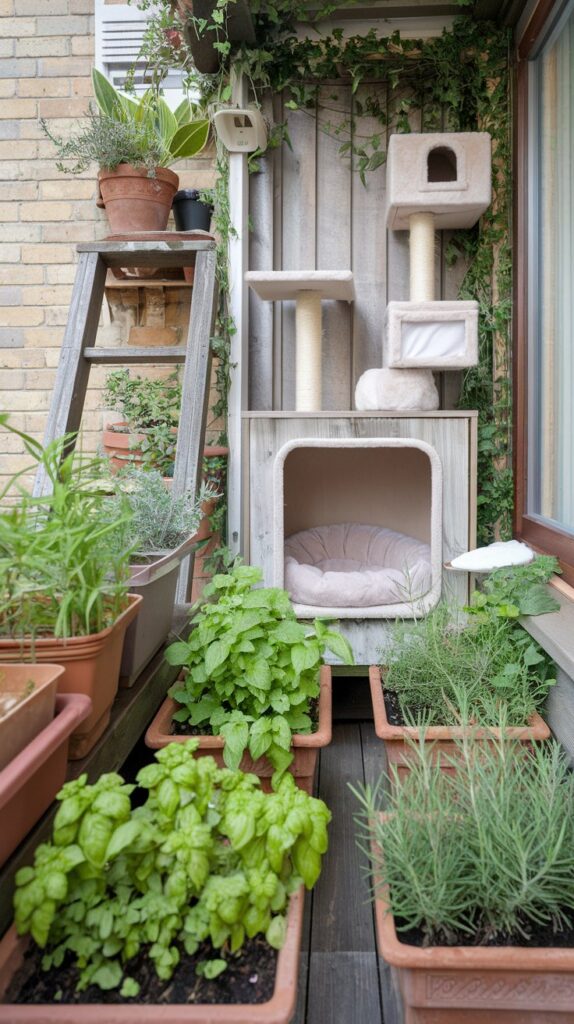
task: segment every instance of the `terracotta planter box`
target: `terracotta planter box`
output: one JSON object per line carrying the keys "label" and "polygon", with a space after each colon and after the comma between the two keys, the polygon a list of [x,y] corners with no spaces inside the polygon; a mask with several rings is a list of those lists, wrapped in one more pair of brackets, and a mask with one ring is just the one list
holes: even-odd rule
{"label": "terracotta planter box", "polygon": [[[308,790],[313,781],[319,749],[328,745],[332,737],[332,678],[330,666],[322,666],[320,672],[319,720],[317,730],[310,734],[293,734],[292,741],[294,759],[289,769],[301,787]],[[146,745],[152,749],[159,749],[171,742],[185,742],[191,737],[183,735],[172,735],[171,730],[173,713],[179,708],[173,698],[166,698],[148,729],[145,738]],[[212,755],[220,766],[224,766],[223,757],[224,740],[218,736],[205,735],[196,737],[200,742],[195,756]],[[274,770],[265,756],[255,761],[245,753],[240,764],[241,771],[253,773],[262,779],[265,789],[265,782],[269,783]]]}
{"label": "terracotta planter box", "polygon": [[[0,866],[4,863],[51,804],[65,780],[69,738],[80,722],[89,716],[91,703],[88,697],[78,694],[68,694],[56,697],[56,713],[53,719],[0,773],[0,818],[2,825],[0,832]],[[0,1020],[6,1019],[0,1006]]]}
{"label": "terracotta planter box", "polygon": [[57,665],[0,664],[0,695],[20,695],[26,692],[31,682],[34,687],[28,696],[19,699],[17,704],[7,713],[0,718],[0,772],[30,743],[38,733],[53,720],[58,679],[63,675],[64,669]]}
{"label": "terracotta planter box", "polygon": [[17,639],[0,639],[0,661],[11,662],[33,661],[39,663],[59,663],[65,670],[58,683],[58,693],[79,693],[87,695],[93,704],[91,712],[74,731],[70,743],[69,757],[73,760],[82,758],[90,751],[104,731],[109,721],[111,708],[118,688],[121,657],[125,633],[128,626],[138,613],[143,598],[138,595],[129,595],[129,605],[113,625],[95,634],[66,640],[46,637],[36,640],[32,646],[29,638]]}
{"label": "terracotta planter box", "polygon": [[[374,901],[379,952],[391,969],[392,988],[401,995],[404,1024],[534,1024],[571,1024],[574,1020],[574,949],[560,948],[528,948],[507,946],[485,947],[414,947],[401,942],[396,932],[393,917],[384,898]],[[402,1017],[395,1014],[388,1019],[394,1024],[398,1024]]]}
{"label": "terracotta planter box", "polygon": [[[80,1021],[84,1024],[288,1024],[295,1010],[304,904],[304,889],[291,896],[288,916],[286,940],[278,956],[274,991],[272,998],[264,1003],[249,1005],[245,1004],[147,1005],[140,1004],[22,1005],[0,1003],[0,1021],[4,1024],[76,1024]],[[13,925],[0,943],[0,999],[4,998],[12,977],[21,964],[26,947],[26,941],[18,938]]]}
{"label": "terracotta planter box", "polygon": [[[369,670],[369,678],[376,736],[384,740],[389,768],[394,765],[398,771],[399,778],[409,770],[409,762],[413,756],[413,750],[408,746],[407,738],[417,741],[419,733],[415,727],[391,725],[388,720],[385,706],[381,672],[377,666],[371,666]],[[455,760],[459,752],[455,741],[461,739],[467,731],[463,727],[449,726],[429,726],[425,734],[425,742],[433,744],[433,760],[440,762],[445,771],[454,771],[452,767],[444,765],[445,756]],[[510,727],[503,731],[508,737],[526,744],[543,741],[551,737],[550,729],[539,714],[535,713],[524,727]],[[473,738],[487,742],[499,738],[501,730],[497,728],[472,729]]]}
{"label": "terracotta planter box", "polygon": [[131,687],[141,672],[165,641],[172,624],[178,576],[181,562],[189,553],[199,539],[197,534],[186,540],[177,548],[162,555],[156,555],[154,560],[146,564],[134,562],[130,567],[130,578],[128,582],[130,593],[141,596],[142,602],[138,616],[129,626],[126,632],[120,670],[120,686]]}

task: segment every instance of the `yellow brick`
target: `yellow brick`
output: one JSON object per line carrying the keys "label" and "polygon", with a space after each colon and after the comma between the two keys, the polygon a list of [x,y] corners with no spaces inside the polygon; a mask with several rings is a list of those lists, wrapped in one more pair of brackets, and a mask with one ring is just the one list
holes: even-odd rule
{"label": "yellow brick", "polygon": [[72,54],[80,56],[92,56],[94,52],[94,41],[93,36],[73,36],[71,42]]}
{"label": "yellow brick", "polygon": [[58,366],[60,357],[60,348],[49,348],[44,352],[46,365],[48,367],[55,368]]}
{"label": "yellow brick", "polygon": [[63,304],[69,302],[71,295],[71,287],[68,285],[52,285],[54,286],[34,287],[26,287],[22,288],[22,305],[27,306],[51,306],[57,304]]}
{"label": "yellow brick", "polygon": [[45,277],[47,284],[71,284],[74,282],[76,269],[74,264],[68,264],[70,265],[52,266],[46,267]]}
{"label": "yellow brick", "polygon": [[22,18],[2,17],[0,20],[0,37],[5,37],[18,39],[19,38],[34,35],[36,28],[36,23],[34,18]]}
{"label": "yellow brick", "polygon": [[21,221],[53,221],[68,220],[72,213],[72,208],[69,203],[61,202],[44,202],[40,201],[33,204],[27,205],[22,205],[20,212]]}
{"label": "yellow brick", "polygon": [[21,255],[21,246],[14,244],[2,244],[0,246],[0,263],[14,263],[18,261]]}
{"label": "yellow brick", "polygon": [[30,369],[24,371],[25,383],[26,389],[45,390],[52,391],[54,382],[54,370],[50,368],[44,368],[40,369]]}
{"label": "yellow brick", "polygon": [[37,156],[38,142],[18,139],[19,140],[6,140],[0,141],[0,160],[17,158],[22,160],[33,159]]}
{"label": "yellow brick", "polygon": [[[9,202],[0,202],[0,225],[2,222],[15,221],[18,219],[18,208],[16,204]],[[2,186],[0,189],[0,196],[4,197],[4,191]]]}
{"label": "yellow brick", "polygon": [[[14,182],[2,181],[1,190],[2,199],[7,201],[18,200],[28,200],[37,198],[38,188],[37,182]],[[0,175],[2,172],[2,168],[0,165]]]}
{"label": "yellow brick", "polygon": [[18,93],[20,97],[47,97],[52,98],[69,96],[70,92],[70,81],[66,78],[57,79],[57,78],[44,79],[40,78],[21,78],[18,84]]}
{"label": "yellow brick", "polygon": [[54,263],[59,264],[72,262],[74,258],[74,249],[68,245],[50,245],[41,244],[37,245],[22,245],[21,258],[23,263],[42,264]]}
{"label": "yellow brick", "polygon": [[44,271],[43,267],[17,265],[10,267],[5,266],[0,266],[0,285],[37,284],[41,283],[44,278]]}
{"label": "yellow brick", "polygon": [[52,306],[45,309],[45,321],[48,326],[65,326],[67,322],[69,313],[69,305],[63,306]]}
{"label": "yellow brick", "polygon": [[44,322],[44,310],[31,307],[0,307],[0,322],[5,326],[36,326]]}
{"label": "yellow brick", "polygon": [[37,115],[37,102],[32,99],[14,99],[9,103],[0,105],[0,119],[6,119],[35,118]]}
{"label": "yellow brick", "polygon": [[28,328],[24,333],[24,343],[26,347],[34,348],[38,347],[48,350],[52,348],[60,349],[63,335],[63,330],[50,327],[44,327]]}
{"label": "yellow brick", "polygon": [[41,60],[40,65],[39,72],[42,76],[51,77],[61,77],[67,75],[72,78],[86,76],[86,61],[75,57],[61,57],[57,59],[46,58]]}
{"label": "yellow brick", "polygon": [[[16,55],[19,57],[37,57],[42,58],[47,57],[62,58],[69,54],[70,50],[70,40],[65,36],[45,36],[39,35],[34,38],[25,38],[20,40],[16,39]],[[57,77],[61,76],[62,72],[60,70]],[[27,77],[30,73],[31,72],[27,72]]]}
{"label": "yellow brick", "polygon": [[24,223],[16,223],[4,224],[1,230],[2,239],[6,242],[24,242],[29,243],[41,240],[41,226],[38,224]]}
{"label": "yellow brick", "polygon": [[26,391],[16,392],[11,397],[11,409],[17,412],[22,411],[33,411],[48,410],[50,402],[50,392],[43,390],[34,391],[28,390]]}
{"label": "yellow brick", "polygon": [[65,117],[80,117],[85,116],[86,110],[86,103],[85,98],[58,99],[40,99],[38,105],[40,117],[52,118]]}
{"label": "yellow brick", "polygon": [[20,413],[24,420],[24,425],[22,429],[41,438],[43,436],[46,422],[46,411],[41,411],[39,412],[27,412],[24,414]]}
{"label": "yellow brick", "polygon": [[0,97],[4,98],[14,96],[16,91],[16,79],[0,79]]}
{"label": "yellow brick", "polygon": [[45,366],[45,362],[44,353],[40,350],[34,350],[18,349],[12,350],[3,348],[0,352],[0,368],[9,369],[28,368],[26,367],[39,368]]}
{"label": "yellow brick", "polygon": [[93,199],[96,193],[96,186],[93,181],[81,180],[74,178],[70,178],[59,181],[46,181],[40,183],[40,198],[43,200],[52,200]]}
{"label": "yellow brick", "polygon": [[[22,369],[6,369],[0,371],[0,390],[9,391],[26,387],[25,379],[25,375]],[[2,448],[7,452],[21,449],[22,444],[19,438],[18,445],[9,442],[17,440],[10,435],[4,435],[3,431],[2,440]],[[8,405],[11,399],[7,399]]]}
{"label": "yellow brick", "polygon": [[[95,231],[94,224],[86,223],[79,224],[72,222],[65,224],[46,224],[43,229],[43,240],[46,242],[64,242],[69,241],[75,243],[89,241],[93,241],[95,237]],[[97,208],[92,203],[95,215]],[[69,262],[71,261],[63,259],[62,262]],[[109,235],[109,228],[107,232]]]}
{"label": "yellow brick", "polygon": [[10,454],[2,457],[2,470],[4,474],[10,476],[19,472],[30,467],[30,456],[26,454],[22,454],[14,455]]}
{"label": "yellow brick", "polygon": [[14,4],[13,0],[0,0],[0,17],[7,17],[13,14]]}

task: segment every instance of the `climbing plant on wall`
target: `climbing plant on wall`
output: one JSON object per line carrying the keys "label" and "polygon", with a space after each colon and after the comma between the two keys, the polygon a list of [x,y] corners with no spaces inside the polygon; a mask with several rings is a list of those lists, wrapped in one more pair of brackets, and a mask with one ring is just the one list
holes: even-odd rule
{"label": "climbing plant on wall", "polygon": [[[511,206],[511,133],[509,79],[509,38],[506,30],[461,15],[440,37],[423,40],[403,39],[398,32],[383,37],[373,29],[361,36],[346,37],[340,27],[321,35],[321,20],[329,16],[336,23],[336,1],[313,13],[314,28],[307,38],[294,30],[298,20],[310,20],[303,5],[282,0],[256,0],[250,3],[255,32],[255,44],[231,44],[225,28],[232,0],[217,0],[211,20],[193,23],[197,33],[210,34],[222,60],[216,75],[200,75],[194,70],[177,15],[166,21],[166,12],[176,6],[166,0],[162,19],[151,22],[146,43],[149,59],[156,69],[176,59],[188,73],[188,84],[200,94],[203,106],[228,102],[231,96],[230,75],[232,68],[248,77],[256,103],[269,91],[285,95],[287,108],[304,110],[316,117],[318,89],[326,83],[349,82],[354,99],[349,120],[333,124],[323,115],[319,127],[338,138],[341,159],[349,160],[362,181],[385,161],[387,134],[415,130],[488,131],[493,139],[493,203],[475,230],[457,232],[448,246],[447,261],[463,259],[468,267],[460,288],[460,298],[476,298],[479,303],[479,365],[465,373],[460,406],[478,409],[478,542],[510,536],[512,515],[510,342],[511,298],[510,210]],[[224,248],[229,233],[226,156],[218,154],[219,179],[216,188],[216,215],[220,240],[220,281],[225,287],[227,270]],[[220,324],[218,351],[221,357],[219,412],[225,409],[225,390],[229,380],[228,341],[231,324],[225,317]],[[273,127],[269,145],[290,144],[285,124]],[[177,33],[176,47],[167,44],[170,31]],[[386,102],[381,103],[381,85],[386,86]],[[371,128],[366,132],[361,122],[368,117]],[[257,170],[257,153],[250,164]]]}

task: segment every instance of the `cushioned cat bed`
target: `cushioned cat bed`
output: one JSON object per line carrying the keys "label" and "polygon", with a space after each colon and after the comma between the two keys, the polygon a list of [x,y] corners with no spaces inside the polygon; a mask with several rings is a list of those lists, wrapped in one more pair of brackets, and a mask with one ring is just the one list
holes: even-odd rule
{"label": "cushioned cat bed", "polygon": [[307,529],[293,534],[285,540],[285,586],[295,604],[329,608],[361,608],[390,605],[418,600],[430,590],[432,582],[431,551],[429,545],[414,538],[383,527],[356,523],[344,523]]}

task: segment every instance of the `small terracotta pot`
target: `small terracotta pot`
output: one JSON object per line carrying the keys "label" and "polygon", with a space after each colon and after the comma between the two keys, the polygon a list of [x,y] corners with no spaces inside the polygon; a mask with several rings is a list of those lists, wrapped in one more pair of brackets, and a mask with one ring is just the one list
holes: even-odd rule
{"label": "small terracotta pot", "polygon": [[70,759],[74,760],[82,758],[90,751],[104,731],[109,721],[111,708],[118,689],[120,666],[124,638],[127,627],[137,614],[142,600],[141,596],[130,594],[128,606],[113,625],[95,634],[66,640],[49,637],[42,637],[34,642],[33,649],[29,638],[17,639],[0,639],[0,658],[7,662],[21,662],[27,659],[39,663],[60,663],[65,670],[58,683],[58,693],[83,693],[91,699],[93,709],[73,733],[70,744]]}
{"label": "small terracotta pot", "polygon": [[154,177],[148,177],[146,169],[138,169],[128,164],[121,164],[113,171],[101,170],[98,175],[100,190],[112,234],[151,231],[164,231],[167,225],[174,195],[178,191],[179,180],[178,175],[166,168],[156,168]]}
{"label": "small terracotta pot", "polygon": [[[320,673],[319,718],[317,731],[310,734],[292,734],[292,749],[295,758],[288,769],[301,787],[308,789],[313,780],[319,749],[328,745],[332,738],[332,674],[330,666],[322,665]],[[173,735],[171,731],[173,714],[180,706],[171,698],[167,698],[161,706],[146,733],[145,742],[150,749],[159,749],[172,742],[185,742],[191,737],[183,735]],[[253,761],[249,755],[245,753],[240,764],[240,770],[257,775],[262,781],[263,788],[267,791],[274,769],[266,757]],[[223,755],[224,741],[220,736],[205,735],[196,737],[200,742],[195,756],[210,755],[214,757],[219,766],[224,767]]]}
{"label": "small terracotta pot", "polygon": [[[0,1021],[4,1024],[80,1024],[145,1024],[290,1024],[296,1003],[305,890],[301,889],[290,898],[285,942],[278,955],[274,991],[270,1000],[257,1004],[190,1004],[182,1005],[104,1004],[60,1005],[56,1003],[47,1005],[0,1004]],[[13,925],[0,943],[0,1000],[4,997],[13,976],[22,964],[28,941],[18,937]]]}
{"label": "small terracotta pot", "polygon": [[399,941],[385,895],[375,901],[377,941],[380,955],[391,967],[392,988],[399,992],[402,1000],[405,1024],[531,1024],[574,1024],[574,948],[531,948],[503,946],[416,947]]}
{"label": "small terracotta pot", "polygon": [[[0,866],[4,863],[51,804],[65,780],[69,737],[79,723],[89,715],[91,707],[89,698],[80,694],[69,694],[56,697],[56,714],[52,721],[21,751],[0,774],[0,818],[2,825],[0,832]],[[7,1020],[0,1006],[0,1020]]]}
{"label": "small terracotta pot", "polygon": [[[384,740],[389,768],[395,765],[400,779],[409,769],[409,762],[413,759],[414,751],[408,743],[407,738],[418,743],[419,731],[416,727],[391,725],[387,718],[381,672],[378,666],[371,666],[368,670],[376,736]],[[501,730],[495,727],[469,728],[446,726],[429,726],[425,731],[425,742],[432,744],[433,761],[440,764],[443,771],[453,772],[455,767],[445,764],[445,759],[456,760],[459,755],[459,750],[456,742],[471,732],[474,739],[487,742],[500,738]],[[551,736],[550,729],[538,713],[531,716],[527,725],[520,727],[507,727],[503,733],[509,738],[528,745],[546,740]]]}
{"label": "small terracotta pot", "polygon": [[0,694],[20,696],[28,690],[30,683],[34,685],[30,694],[22,699],[6,714],[0,718],[0,772],[30,743],[39,732],[49,725],[54,715],[57,684],[64,671],[61,666],[48,664],[42,665],[16,664],[0,664]]}

